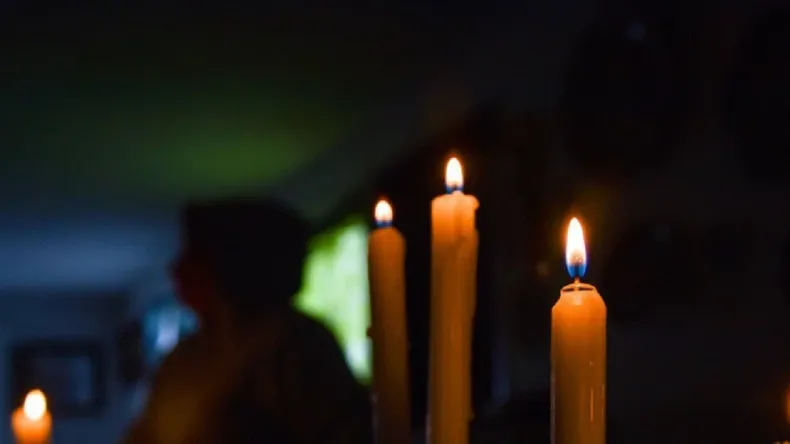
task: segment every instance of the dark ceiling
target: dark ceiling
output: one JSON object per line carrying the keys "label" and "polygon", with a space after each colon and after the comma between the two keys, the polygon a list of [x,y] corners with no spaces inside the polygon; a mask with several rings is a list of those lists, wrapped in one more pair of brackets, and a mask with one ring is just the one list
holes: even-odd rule
{"label": "dark ceiling", "polygon": [[9,153],[0,170],[5,178],[24,176],[28,184],[56,184],[58,193],[80,195],[109,194],[115,197],[171,200],[247,187],[261,188],[296,169],[302,162],[342,142],[374,110],[386,105],[434,76],[487,28],[497,5],[491,4],[491,11],[435,10],[430,4],[340,9],[317,3],[255,12],[224,7],[210,11],[194,9],[179,16],[162,12],[84,9],[57,4],[45,19],[28,18],[8,32],[3,64],[2,149]]}
{"label": "dark ceiling", "polygon": [[534,108],[552,107],[561,84],[566,55],[600,3],[596,0],[517,2],[501,0],[474,4],[415,1],[364,5],[313,0],[267,4],[248,2],[135,2],[133,8],[119,1],[96,4],[65,0],[4,2],[0,7],[0,202],[0,290],[4,295],[15,291],[125,289],[164,265],[174,251],[177,206],[188,198],[239,192],[275,193],[291,201],[313,218],[321,218],[344,192],[360,186],[397,153],[494,95]]}
{"label": "dark ceiling", "polygon": [[[132,9],[116,2],[97,6],[73,2],[11,2],[2,5],[0,108],[0,199],[0,290],[124,286],[149,269],[160,267],[173,250],[175,208],[187,198],[238,192],[261,193],[319,159],[334,161],[332,152],[343,146],[345,156],[377,147],[347,146],[357,133],[382,123],[374,118],[448,74],[444,71],[467,56],[468,48],[487,38],[508,15],[505,3],[492,2],[470,8],[419,2],[372,6],[327,4],[317,1],[237,7],[231,3],[191,4],[188,8],[140,3]],[[385,122],[396,129],[398,120]]]}

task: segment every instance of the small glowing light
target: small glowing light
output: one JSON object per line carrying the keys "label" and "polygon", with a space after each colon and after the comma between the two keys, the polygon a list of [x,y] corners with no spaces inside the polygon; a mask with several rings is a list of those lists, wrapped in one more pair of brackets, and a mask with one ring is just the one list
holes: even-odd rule
{"label": "small glowing light", "polygon": [[381,200],[375,205],[374,215],[377,225],[381,227],[390,226],[393,221],[393,210],[391,205],[385,200]]}
{"label": "small glowing light", "polygon": [[587,264],[586,249],[582,227],[578,219],[574,217],[570,221],[567,234],[566,249],[566,266],[571,278],[576,279],[583,277],[586,272]]}
{"label": "small glowing light", "polygon": [[453,157],[448,162],[446,168],[445,183],[447,192],[451,193],[455,191],[462,191],[464,186],[462,166],[457,158]]}
{"label": "small glowing light", "polygon": [[23,411],[26,418],[32,421],[40,420],[45,414],[47,410],[47,402],[45,396],[41,390],[36,389],[31,391],[26,395],[23,407]]}

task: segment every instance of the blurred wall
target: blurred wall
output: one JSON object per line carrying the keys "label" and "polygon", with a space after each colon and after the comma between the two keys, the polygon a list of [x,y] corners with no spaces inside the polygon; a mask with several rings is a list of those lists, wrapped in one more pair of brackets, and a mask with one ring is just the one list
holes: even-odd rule
{"label": "blurred wall", "polygon": [[[123,313],[123,325],[127,327],[136,322],[140,322],[147,311],[159,305],[177,303],[171,283],[163,267],[158,267],[145,274],[140,280],[129,292],[128,302]],[[149,392],[149,380],[146,376],[135,383],[123,388],[119,395],[124,406],[119,412],[123,430],[134,421],[144,406]]]}
{"label": "blurred wall", "polygon": [[4,353],[0,356],[0,401],[3,405],[4,418],[0,423],[0,442],[13,442],[10,429],[10,412],[7,406],[11,381],[10,356],[11,347],[17,343],[32,340],[69,339],[98,341],[103,347],[106,370],[106,405],[104,411],[96,417],[81,419],[66,419],[54,418],[53,441],[59,444],[104,443],[116,442],[125,422],[126,400],[121,394],[115,356],[115,341],[127,307],[126,297],[101,295],[87,297],[52,294],[0,294],[0,345]]}
{"label": "blurred wall", "polygon": [[165,267],[155,267],[145,274],[132,289],[129,293],[129,301],[126,311],[126,320],[131,321],[137,319],[153,306],[160,304],[177,302],[172,284]]}

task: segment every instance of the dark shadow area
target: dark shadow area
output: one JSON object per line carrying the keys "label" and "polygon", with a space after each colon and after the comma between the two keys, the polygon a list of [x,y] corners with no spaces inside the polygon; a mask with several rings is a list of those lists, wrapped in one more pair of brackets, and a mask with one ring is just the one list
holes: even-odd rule
{"label": "dark shadow area", "polygon": [[[258,421],[276,423],[255,397],[299,398],[309,408],[350,395],[367,415],[372,385],[368,251],[375,201],[385,196],[394,207],[394,225],[405,238],[408,357],[414,436],[423,437],[428,407],[431,282],[431,200],[444,193],[445,161],[456,155],[463,165],[464,191],[478,198],[477,300],[472,341],[472,444],[547,443],[551,441],[551,314],[563,286],[572,282],[566,267],[566,232],[571,216],[581,219],[589,268],[584,281],[597,287],[607,307],[607,443],[770,443],[790,440],[790,94],[790,7],[767,0],[748,2],[613,0],[502,1],[446,5],[434,1],[360,5],[309,0],[278,4],[146,2],[135,5],[48,0],[0,4],[0,238],[0,398],[7,401],[6,418],[20,411],[26,395],[38,387],[49,395],[55,444],[117,442],[149,402],[167,363],[215,325],[264,325],[254,315],[268,296],[282,299],[275,312],[293,314],[318,342],[278,348],[294,366],[268,379],[250,371],[227,399],[208,403],[226,407],[222,425],[256,431]],[[202,220],[204,234],[225,230],[214,242],[190,237],[176,216],[188,201],[212,202],[226,198],[284,203],[293,218],[279,224],[246,214]],[[222,346],[202,349],[167,380],[179,403],[197,405],[190,397],[207,385],[202,369],[226,370],[241,346],[221,334]],[[289,430],[316,434],[324,415],[292,407]],[[13,442],[11,420],[0,423],[0,442]],[[282,242],[298,230],[298,253]],[[213,257],[227,247],[235,251],[233,261]],[[288,353],[296,350],[316,352],[301,361]],[[334,379],[312,373],[329,365]],[[235,303],[211,305],[212,296]]]}

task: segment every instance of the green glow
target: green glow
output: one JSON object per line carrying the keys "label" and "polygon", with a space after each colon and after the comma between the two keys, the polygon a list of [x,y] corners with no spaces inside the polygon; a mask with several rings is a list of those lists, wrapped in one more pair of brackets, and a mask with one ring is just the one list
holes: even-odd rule
{"label": "green glow", "polygon": [[338,228],[316,237],[312,242],[310,255],[305,265],[304,285],[296,300],[296,304],[299,309],[323,321],[332,330],[343,347],[350,367],[359,380],[369,381],[371,371],[370,344],[367,334],[369,323],[369,299],[367,257],[368,227],[362,219],[355,218],[349,220]]}
{"label": "green glow", "polygon": [[[0,131],[0,144],[25,148],[0,166],[2,177],[24,173],[25,179],[51,185],[51,189],[70,195],[127,197],[168,202],[227,194],[257,193],[298,170],[339,144],[359,126],[361,113],[354,103],[341,106],[330,96],[304,97],[252,88],[224,88],[208,85],[195,92],[184,86],[142,88],[132,82],[113,88],[106,86],[97,90],[58,88],[49,95],[27,88],[28,96],[18,92],[0,105],[0,116],[18,119],[19,123]],[[20,118],[17,108],[25,111]]]}

